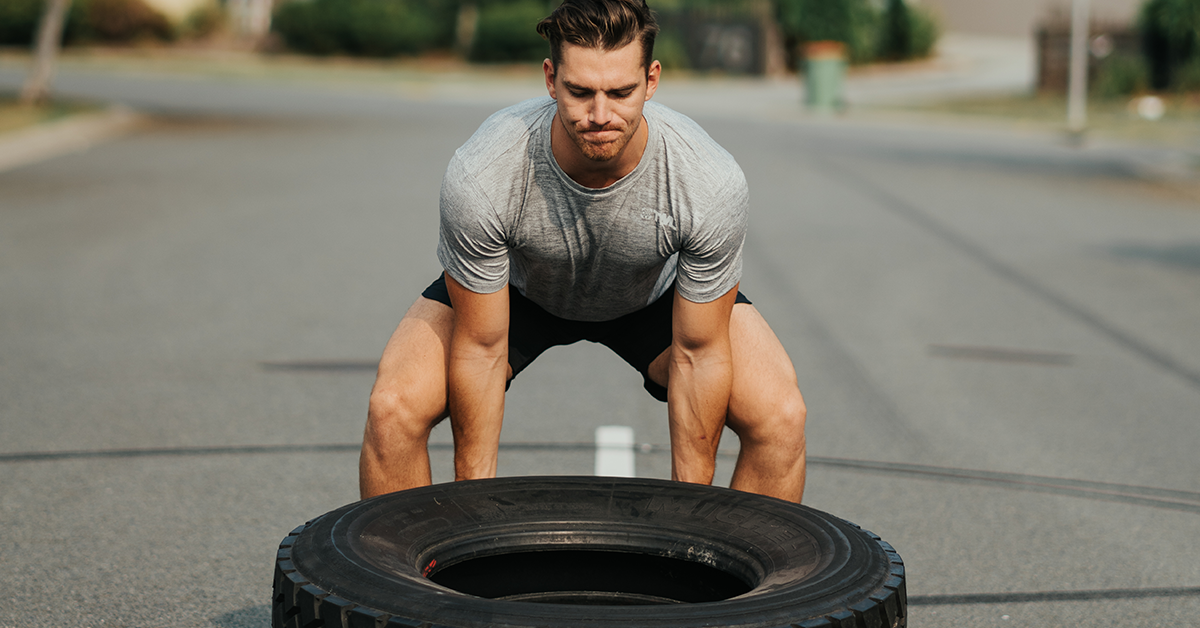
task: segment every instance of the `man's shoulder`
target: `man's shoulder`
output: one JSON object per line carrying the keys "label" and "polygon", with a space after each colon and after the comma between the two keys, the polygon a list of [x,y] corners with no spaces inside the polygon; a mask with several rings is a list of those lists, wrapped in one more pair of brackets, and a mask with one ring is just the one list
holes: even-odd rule
{"label": "man's shoulder", "polygon": [[666,151],[673,168],[682,168],[695,175],[696,182],[708,182],[720,189],[730,185],[745,186],[743,173],[735,158],[699,125],[689,117],[666,106],[650,101],[644,110],[648,122],[659,129],[658,133],[662,140],[662,150]]}
{"label": "man's shoulder", "polygon": [[472,171],[478,171],[502,155],[509,153],[515,148],[523,149],[535,130],[553,110],[553,100],[548,97],[541,97],[524,101],[497,111],[486,119],[469,139],[456,151],[455,158]]}

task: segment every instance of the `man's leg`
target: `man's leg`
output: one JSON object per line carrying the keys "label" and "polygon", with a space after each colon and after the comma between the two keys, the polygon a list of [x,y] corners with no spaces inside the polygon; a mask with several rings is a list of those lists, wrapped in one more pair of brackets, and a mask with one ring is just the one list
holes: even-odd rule
{"label": "man's leg", "polygon": [[751,304],[734,305],[730,329],[733,365],[733,380],[727,424],[739,437],[741,448],[731,485],[734,489],[768,495],[797,502],[802,498],[806,476],[805,404],[798,386],[794,368],[784,348],[765,320]]}
{"label": "man's leg", "polygon": [[447,398],[446,369],[450,336],[453,326],[453,310],[445,304],[420,296],[403,318],[387,344],[380,362],[376,381],[371,393],[360,461],[360,493],[363,498],[430,484],[431,474],[427,445],[430,433],[434,426],[447,416]]}
{"label": "man's leg", "polygon": [[[782,345],[761,315],[750,303],[738,303],[733,306],[730,324],[730,335],[733,366],[732,388],[726,423],[739,437],[741,448],[730,488],[800,502],[803,493],[806,467],[804,432],[806,413],[805,404],[797,384],[794,368]],[[648,370],[651,379],[661,385],[667,385],[670,352],[670,347],[652,362]]]}

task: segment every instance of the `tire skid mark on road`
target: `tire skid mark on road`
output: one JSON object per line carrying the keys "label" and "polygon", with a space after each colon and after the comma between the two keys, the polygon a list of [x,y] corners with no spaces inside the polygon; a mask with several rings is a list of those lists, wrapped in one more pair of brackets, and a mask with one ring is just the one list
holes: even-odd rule
{"label": "tire skid mark on road", "polygon": [[[305,453],[360,453],[362,443],[332,443],[328,444],[292,444],[138,448],[93,450],[75,450],[32,452],[16,452],[0,454],[0,463],[38,462],[83,459],[112,459],[158,457],[174,457]],[[500,448],[506,450],[542,451],[547,450],[585,450],[590,452],[595,450],[595,443],[554,443],[532,442],[528,443],[501,443]],[[452,443],[429,443],[430,450],[452,450]]]}
{"label": "tire skid mark on road", "polygon": [[843,412],[855,412],[871,420],[880,431],[880,437],[901,445],[905,451],[929,453],[930,445],[874,380],[851,351],[814,312],[795,285],[794,277],[780,260],[767,252],[772,248],[764,245],[759,234],[751,232],[746,235],[745,253],[746,261],[756,267],[775,297],[787,299],[788,309],[791,315],[776,322],[777,335],[783,337],[784,326],[789,325],[799,329],[799,333],[817,348],[819,355],[808,358],[820,363],[823,371],[836,373],[836,378],[846,389],[855,391],[848,401],[862,406],[859,410],[843,408]]}
{"label": "tire skid mark on road", "polygon": [[832,177],[840,178],[849,186],[872,198],[883,207],[938,238],[992,272],[1108,338],[1116,344],[1175,375],[1196,389],[1200,389],[1200,373],[1103,319],[1085,307],[1075,303],[994,256],[981,246],[937,220],[911,203],[872,180],[825,160],[815,164]]}
{"label": "tire skid mark on road", "polygon": [[833,458],[809,457],[809,464],[891,475],[899,474],[927,479],[1004,487],[1017,490],[1024,490],[1116,502],[1155,508],[1200,513],[1200,493],[1187,491],[1023,474],[987,471],[904,463],[881,462]]}
{"label": "tire skid mark on road", "polygon": [[951,359],[1049,366],[1071,366],[1075,360],[1073,355],[1055,352],[1037,351],[991,347],[938,344],[931,344],[928,349],[929,355],[933,357]]}
{"label": "tire skid mark on road", "polygon": [[313,360],[291,361],[268,361],[260,362],[259,365],[264,371],[283,372],[339,373],[353,373],[357,372],[372,373],[377,372],[379,360]]}
{"label": "tire skid mark on road", "polygon": [[911,606],[966,605],[1053,602],[1098,601],[1162,598],[1200,597],[1200,587],[1181,587],[1177,588],[1138,588],[1094,590],[960,594],[943,594],[908,596],[908,603]]}
{"label": "tire skid mark on road", "polygon": [[[808,456],[809,465],[893,476],[900,475],[923,479],[985,485],[1121,503],[1153,508],[1200,513],[1200,492],[1023,474],[905,463]],[[0,464],[96,459],[124,459],[158,457],[325,453],[357,454],[361,449],[361,443],[331,443],[197,447],[19,452],[0,454]],[[596,452],[596,442],[509,442],[499,444],[502,451],[563,451]],[[669,455],[670,445],[644,443],[632,448],[637,455]],[[430,450],[453,450],[452,443],[429,443]],[[736,458],[737,451],[718,451],[719,458]]]}

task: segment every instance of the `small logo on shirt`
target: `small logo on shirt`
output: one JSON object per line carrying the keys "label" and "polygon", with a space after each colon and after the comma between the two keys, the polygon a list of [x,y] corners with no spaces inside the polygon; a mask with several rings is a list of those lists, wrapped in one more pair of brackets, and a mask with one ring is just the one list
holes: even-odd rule
{"label": "small logo on shirt", "polygon": [[648,208],[642,208],[639,213],[639,217],[646,221],[655,223],[660,227],[668,229],[673,229],[675,225],[674,217],[668,214],[654,211]]}

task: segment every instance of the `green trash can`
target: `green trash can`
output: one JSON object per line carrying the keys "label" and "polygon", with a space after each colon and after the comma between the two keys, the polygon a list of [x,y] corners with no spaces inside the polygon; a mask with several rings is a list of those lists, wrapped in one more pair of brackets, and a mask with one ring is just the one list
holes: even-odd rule
{"label": "green trash can", "polygon": [[843,88],[847,63],[845,43],[835,41],[816,41],[807,43],[804,48],[805,60],[805,99],[807,107],[816,114],[832,114],[844,107]]}

